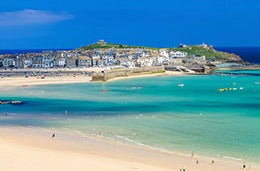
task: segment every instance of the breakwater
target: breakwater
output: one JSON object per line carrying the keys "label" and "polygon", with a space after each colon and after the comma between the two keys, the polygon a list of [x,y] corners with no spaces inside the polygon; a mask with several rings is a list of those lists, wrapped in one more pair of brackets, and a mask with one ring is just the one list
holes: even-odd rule
{"label": "breakwater", "polygon": [[134,76],[150,74],[163,73],[165,72],[165,70],[164,68],[160,66],[161,67],[156,67],[138,68],[131,68],[117,69],[109,70],[98,73],[93,74],[92,77],[92,81],[102,81],[104,82],[113,79],[117,77],[125,77]]}

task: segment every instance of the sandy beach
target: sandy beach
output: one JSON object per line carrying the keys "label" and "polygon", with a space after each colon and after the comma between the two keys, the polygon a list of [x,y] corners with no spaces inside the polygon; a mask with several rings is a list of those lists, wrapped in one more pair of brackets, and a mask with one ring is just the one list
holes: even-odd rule
{"label": "sandy beach", "polygon": [[[76,170],[80,171],[86,170],[105,171],[109,170],[118,171],[129,171],[133,170],[152,171],[178,171],[184,167],[188,171],[235,171],[242,170],[242,163],[238,162],[214,159],[214,164],[210,164],[213,159],[199,156],[195,153],[193,157],[189,154],[177,154],[131,145],[123,144],[116,141],[110,141],[98,136],[92,138],[79,136],[74,133],[55,132],[56,136],[52,139],[53,130],[37,128],[19,127],[0,127],[0,157],[1,161],[0,170],[11,171],[18,171],[22,170],[33,171],[55,171],[60,170],[67,171]],[[254,166],[244,169],[245,170],[256,171],[260,169]],[[196,163],[197,159],[200,163]]]}
{"label": "sandy beach", "polygon": [[90,76],[78,75],[80,76],[50,76],[52,77],[47,76],[42,79],[43,78],[37,77],[30,77],[26,78],[21,76],[17,77],[8,77],[0,78],[0,87],[12,86],[21,86],[38,85],[55,84],[59,84],[78,83],[84,83],[92,81]]}
{"label": "sandy beach", "polygon": [[[59,76],[46,76],[42,79],[41,76],[31,76],[27,77],[21,76],[1,77],[0,80],[0,87],[7,87],[12,86],[10,87],[19,86],[24,86],[37,85],[56,84],[61,84],[80,83],[84,83],[91,82],[92,79],[91,76],[83,75],[63,75]],[[159,76],[168,76],[173,75],[180,76],[178,75],[183,75],[185,74],[181,72],[171,71],[167,71],[163,73],[147,74],[143,74],[125,77],[117,77],[113,79],[112,79],[108,81],[113,81],[125,79],[138,78],[148,77]]]}
{"label": "sandy beach", "polygon": [[[90,82],[91,80],[91,76],[83,74],[84,73],[99,72],[103,69],[102,68],[94,67],[92,68],[87,68],[83,69],[79,68],[63,69],[44,69],[38,70],[40,69],[16,70],[13,71],[9,70],[2,70],[1,73],[2,74],[0,78],[0,87],[12,86],[23,86],[36,85],[57,84],[83,83]],[[37,72],[42,73],[42,74],[35,76],[31,76],[23,73],[35,73]],[[10,74],[12,76],[5,76],[9,74],[7,73],[12,73],[12,75]]]}

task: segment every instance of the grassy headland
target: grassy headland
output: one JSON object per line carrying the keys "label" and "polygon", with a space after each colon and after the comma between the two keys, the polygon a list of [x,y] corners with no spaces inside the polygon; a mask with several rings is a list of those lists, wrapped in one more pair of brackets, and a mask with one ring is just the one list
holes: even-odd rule
{"label": "grassy headland", "polygon": [[185,47],[181,47],[173,48],[169,48],[169,50],[174,51],[179,51],[186,52],[190,55],[206,56],[206,60],[221,60],[219,61],[225,60],[234,61],[238,61],[242,60],[238,55],[230,53],[219,51],[215,50],[212,46],[189,46]]}
{"label": "grassy headland", "polygon": [[158,50],[161,48],[156,48],[144,46],[127,45],[123,44],[114,44],[108,43],[102,44],[96,43],[94,44],[83,46],[79,49],[83,50],[87,50],[102,49],[108,49],[112,48],[119,49],[125,49],[130,48],[134,49],[143,48],[153,50]]}
{"label": "grassy headland", "polygon": [[91,45],[83,46],[79,49],[81,50],[85,50],[104,49],[112,49],[110,48],[117,49],[140,49],[155,50],[159,51],[160,49],[164,49],[168,51],[176,51],[185,52],[190,56],[205,56],[206,60],[226,61],[231,61],[244,62],[238,55],[231,53],[224,52],[215,50],[213,46],[209,46],[204,44],[200,45],[183,46],[166,48],[153,47],[143,46],[130,45],[122,44],[102,43],[96,43]]}

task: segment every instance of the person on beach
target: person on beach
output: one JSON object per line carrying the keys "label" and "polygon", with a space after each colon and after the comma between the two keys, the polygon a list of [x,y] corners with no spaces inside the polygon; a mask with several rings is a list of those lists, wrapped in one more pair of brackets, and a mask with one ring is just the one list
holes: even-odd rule
{"label": "person on beach", "polygon": [[185,167],[183,169],[181,168],[180,167],[180,171],[186,171]]}
{"label": "person on beach", "polygon": [[246,165],[244,161],[242,167],[244,170],[246,167]]}
{"label": "person on beach", "polygon": [[194,155],[194,151],[192,151],[191,156],[193,159]]}
{"label": "person on beach", "polygon": [[52,135],[52,139],[53,138],[56,136],[54,132]]}
{"label": "person on beach", "polygon": [[101,132],[100,131],[96,131],[96,136],[101,136]]}

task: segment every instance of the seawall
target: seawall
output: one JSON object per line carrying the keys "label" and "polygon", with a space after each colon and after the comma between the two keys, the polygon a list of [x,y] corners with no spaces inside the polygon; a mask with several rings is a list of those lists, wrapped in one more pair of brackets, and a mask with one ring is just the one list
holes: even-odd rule
{"label": "seawall", "polygon": [[125,77],[141,75],[148,74],[164,73],[165,71],[165,69],[164,68],[160,66],[161,67],[155,67],[137,68],[132,68],[116,69],[105,71],[100,73],[96,73],[92,75],[92,81],[100,81],[104,82],[110,80],[111,80],[118,77]]}

